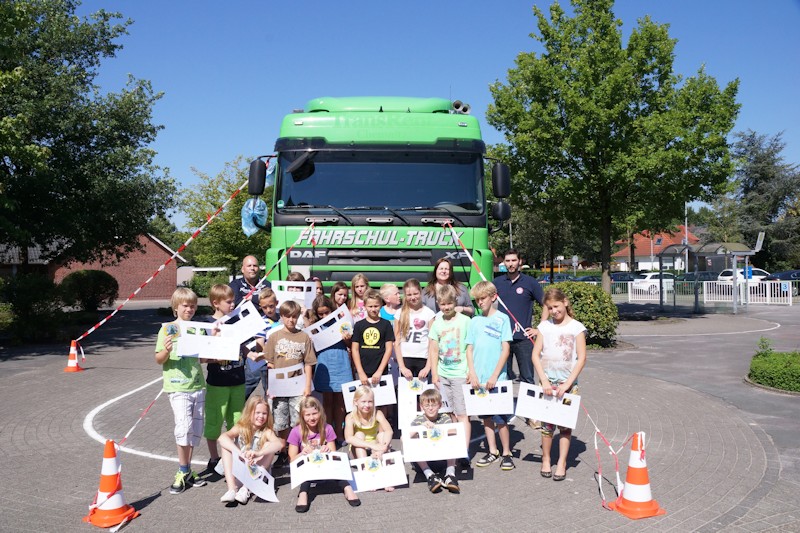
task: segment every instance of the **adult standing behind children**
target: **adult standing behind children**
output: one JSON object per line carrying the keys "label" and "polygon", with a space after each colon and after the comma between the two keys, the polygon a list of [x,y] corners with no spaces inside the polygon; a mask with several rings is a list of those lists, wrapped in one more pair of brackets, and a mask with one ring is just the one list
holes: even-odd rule
{"label": "adult standing behind children", "polygon": [[463,314],[469,318],[474,315],[474,308],[472,304],[466,287],[461,283],[455,279],[452,263],[447,258],[442,258],[437,261],[429,278],[428,283],[423,292],[422,299],[423,304],[437,313],[440,311],[437,301],[437,288],[447,285],[452,286],[456,293],[455,312]]}
{"label": "adult standing behind children", "polygon": [[517,250],[513,249],[506,250],[503,262],[508,272],[495,278],[493,282],[497,289],[497,293],[501,302],[498,309],[509,316],[512,328],[513,338],[510,346],[511,354],[508,359],[506,372],[509,379],[514,380],[516,376],[513,370],[513,361],[516,357],[519,373],[519,380],[533,384],[534,378],[532,359],[533,339],[537,334],[537,330],[532,327],[533,309],[533,301],[537,302],[543,307],[541,320],[546,321],[548,317],[548,309],[543,305],[544,291],[535,279],[520,272],[521,263]]}
{"label": "adult standing behind children", "polygon": [[271,286],[269,282],[265,280],[259,284],[260,276],[260,266],[257,258],[251,255],[243,258],[241,270],[243,277],[234,279],[229,285],[234,292],[235,305],[238,307],[242,300],[249,297],[249,298],[257,308],[259,304],[258,291],[262,288]]}

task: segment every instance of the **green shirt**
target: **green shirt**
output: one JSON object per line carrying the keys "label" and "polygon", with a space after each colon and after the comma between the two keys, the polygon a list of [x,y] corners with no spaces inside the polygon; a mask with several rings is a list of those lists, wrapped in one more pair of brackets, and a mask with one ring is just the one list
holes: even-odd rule
{"label": "green shirt", "polygon": [[468,373],[468,366],[466,358],[466,339],[471,319],[460,313],[456,313],[454,317],[446,321],[442,316],[436,317],[430,328],[429,339],[438,342],[438,375],[445,378],[466,378]]}
{"label": "green shirt", "polygon": [[156,352],[164,350],[167,336],[167,327],[174,325],[177,329],[178,333],[173,334],[173,341],[172,350],[166,362],[162,365],[163,373],[163,392],[194,392],[205,388],[205,381],[199,359],[195,357],[177,357],[177,345],[179,338],[180,330],[175,322],[161,326],[157,339]]}

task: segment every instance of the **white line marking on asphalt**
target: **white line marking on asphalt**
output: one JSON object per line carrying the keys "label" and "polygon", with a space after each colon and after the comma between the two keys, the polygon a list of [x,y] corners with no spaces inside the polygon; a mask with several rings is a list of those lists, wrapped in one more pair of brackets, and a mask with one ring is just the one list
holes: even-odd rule
{"label": "white line marking on asphalt", "polygon": [[771,323],[773,327],[769,327],[761,329],[741,331],[729,332],[705,333],[683,334],[620,334],[619,337],[681,337],[704,336],[734,335],[756,333],[770,331],[780,328],[782,326],[777,323]]}
{"label": "white line marking on asphalt", "polygon": [[[99,434],[93,427],[93,421],[96,415],[104,409],[120,400],[155,384],[162,381],[162,376],[144,385],[119,396],[115,397],[96,407],[86,415],[83,424],[84,431],[93,439],[103,444],[109,439]],[[175,462],[178,460],[176,456],[170,457],[137,450],[126,446],[121,446],[117,449],[131,454],[164,461]],[[201,461],[192,461],[193,464],[206,465]]]}

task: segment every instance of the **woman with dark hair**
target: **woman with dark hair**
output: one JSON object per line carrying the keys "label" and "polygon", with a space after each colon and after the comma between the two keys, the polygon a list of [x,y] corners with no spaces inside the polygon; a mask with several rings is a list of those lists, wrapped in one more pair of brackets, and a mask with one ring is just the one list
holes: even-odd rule
{"label": "woman with dark hair", "polygon": [[474,314],[474,308],[471,302],[467,288],[461,283],[455,279],[452,264],[448,258],[442,258],[437,261],[422,295],[423,304],[438,313],[439,309],[436,303],[436,290],[437,286],[446,285],[451,285],[456,289],[457,297],[455,310],[471,318]]}

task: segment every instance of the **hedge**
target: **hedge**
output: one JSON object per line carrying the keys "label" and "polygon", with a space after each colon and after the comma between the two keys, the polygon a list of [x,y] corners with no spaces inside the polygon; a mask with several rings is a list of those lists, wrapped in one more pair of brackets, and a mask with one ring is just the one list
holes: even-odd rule
{"label": "hedge", "polygon": [[[586,327],[587,344],[597,344],[603,346],[610,346],[614,344],[619,318],[618,310],[610,296],[604,292],[600,286],[592,284],[579,282],[561,282],[547,287],[545,290],[555,287],[563,291],[569,300],[573,309],[574,317]],[[537,305],[535,323],[540,321],[541,311]]]}
{"label": "hedge", "polygon": [[771,341],[761,336],[758,350],[752,359],[748,376],[751,381],[766,386],[787,391],[800,392],[800,352],[779,352],[772,349]]}

